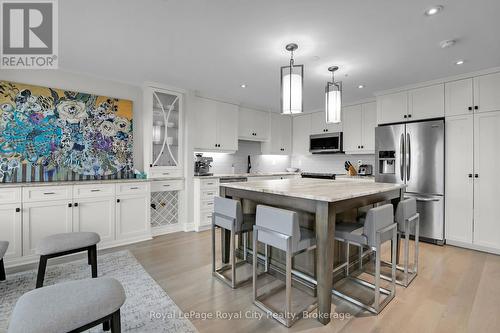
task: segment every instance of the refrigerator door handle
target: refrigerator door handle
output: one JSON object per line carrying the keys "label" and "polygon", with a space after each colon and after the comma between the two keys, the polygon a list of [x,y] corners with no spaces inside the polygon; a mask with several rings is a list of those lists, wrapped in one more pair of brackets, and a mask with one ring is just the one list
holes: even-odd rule
{"label": "refrigerator door handle", "polygon": [[405,151],[404,138],[404,134],[401,134],[400,139],[400,173],[401,181],[404,181],[404,157]]}
{"label": "refrigerator door handle", "polygon": [[436,202],[441,200],[441,198],[428,198],[420,197],[416,197],[416,201],[425,202]]}
{"label": "refrigerator door handle", "polygon": [[406,146],[407,144],[406,151],[406,155],[407,177],[407,181],[411,180],[410,179],[411,163],[411,148],[410,139],[410,135],[411,134],[407,133],[407,137]]}

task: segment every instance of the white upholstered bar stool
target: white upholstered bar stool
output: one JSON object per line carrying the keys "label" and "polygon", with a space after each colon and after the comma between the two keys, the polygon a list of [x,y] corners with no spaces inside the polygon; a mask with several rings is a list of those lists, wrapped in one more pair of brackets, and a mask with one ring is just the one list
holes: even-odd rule
{"label": "white upholstered bar stool", "polygon": [[[372,208],[367,212],[364,225],[353,223],[342,223],[336,224],[335,239],[346,243],[346,263],[339,267],[346,267],[346,278],[363,286],[374,290],[374,300],[372,304],[366,304],[353,296],[347,295],[334,288],[333,293],[338,296],[371,312],[377,314],[394,298],[395,294],[396,262],[396,249],[397,225],[394,221],[393,205],[388,204],[374,208]],[[349,254],[348,249],[350,244],[357,246],[368,247],[375,252],[375,285],[369,282],[353,276],[349,274]],[[391,278],[390,289],[382,288],[380,284],[381,276],[381,247],[384,242],[391,241],[392,258],[391,269]],[[381,293],[386,295],[385,299],[381,302]]]}
{"label": "white upholstered bar stool", "polygon": [[[315,302],[299,312],[292,312],[292,258],[296,255],[303,252],[314,249],[316,246],[315,232],[299,226],[299,218],[297,212],[262,205],[258,205],[256,211],[256,222],[254,227],[253,240],[253,301],[255,305],[284,325],[288,327],[292,326],[294,322],[303,316],[304,312],[308,312],[313,310],[317,307],[317,303]],[[274,288],[259,296],[257,285],[257,275],[258,255],[257,246],[258,242],[264,243],[266,248],[270,246],[285,252],[286,256],[285,271],[285,302],[284,311],[278,311],[274,309],[269,305],[265,305],[263,301],[277,292],[282,290],[282,286]],[[266,265],[265,271],[267,271],[267,260]]]}
{"label": "white upholstered bar stool", "polygon": [[[251,214],[243,214],[240,201],[219,197],[214,197],[214,212],[212,216],[212,275],[228,285],[234,289],[248,282],[252,279],[251,275],[246,279],[241,281],[237,281],[236,276],[236,267],[242,264],[246,263],[247,251],[247,233],[251,231],[255,220],[255,215]],[[230,263],[217,268],[216,266],[215,239],[215,232],[217,227],[224,229],[229,230],[231,234],[230,239]],[[243,261],[237,262],[236,253],[236,235],[241,235],[245,233],[243,240]],[[229,269],[231,270],[231,277],[230,279],[222,274]]]}

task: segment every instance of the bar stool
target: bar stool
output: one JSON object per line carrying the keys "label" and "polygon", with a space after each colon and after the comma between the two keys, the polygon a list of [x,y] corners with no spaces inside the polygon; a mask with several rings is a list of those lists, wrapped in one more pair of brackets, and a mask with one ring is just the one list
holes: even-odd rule
{"label": "bar stool", "polygon": [[[415,198],[407,198],[399,202],[396,211],[396,221],[398,225],[398,237],[400,238],[404,235],[404,259],[403,267],[397,266],[397,270],[403,272],[403,279],[396,279],[396,283],[405,287],[409,285],[417,275],[418,269],[419,243],[419,213],[417,213],[417,206]],[[412,224],[414,225],[415,233],[415,241],[414,258],[412,267],[410,269],[409,256],[409,238]],[[387,276],[383,276],[383,278],[388,278]]]}
{"label": "bar stool", "polygon": [[[353,223],[342,223],[336,224],[335,239],[346,243],[346,263],[337,268],[346,268],[346,277],[363,286],[374,290],[374,300],[373,304],[365,304],[360,300],[342,293],[337,290],[333,290],[334,294],[373,313],[377,314],[395,297],[396,259],[395,260],[396,248],[397,225],[394,221],[393,205],[388,204],[374,208],[371,208],[367,213],[364,225]],[[360,247],[369,247],[371,251],[376,251],[375,266],[375,284],[373,284],[349,274],[349,246],[350,244]],[[381,247],[384,242],[391,241],[392,259],[392,273],[390,289],[380,287],[381,271]],[[387,296],[381,303],[380,298],[381,293]]]}
{"label": "bar stool", "polygon": [[[258,205],[256,212],[256,223],[254,227],[253,242],[253,300],[254,304],[285,326],[290,327],[296,321],[303,316],[304,312],[309,312],[313,310],[317,307],[316,301],[298,313],[292,313],[292,301],[291,297],[292,289],[292,260],[295,255],[316,248],[316,240],[314,232],[305,228],[300,228],[298,215],[297,212],[260,205]],[[280,288],[275,288],[268,292],[259,296],[257,288],[257,264],[258,260],[257,247],[258,242],[264,243],[266,248],[270,246],[286,252],[285,276],[285,306],[284,313],[281,314],[270,306],[263,303],[263,300],[276,293]],[[266,263],[266,272],[267,270],[267,261]]]}
{"label": "bar stool", "polygon": [[[236,267],[246,262],[247,254],[247,238],[248,232],[252,231],[252,227],[254,223],[255,215],[251,214],[243,214],[240,201],[219,197],[214,197],[214,212],[212,216],[212,275],[228,285],[234,289],[251,280],[252,276],[242,281],[237,282],[236,277]],[[215,231],[217,227],[224,229],[229,230],[231,234],[230,239],[230,263],[217,268],[216,266],[215,243]],[[243,261],[236,262],[236,235],[240,235],[245,234],[243,240]],[[228,279],[223,273],[231,268],[231,279]]]}

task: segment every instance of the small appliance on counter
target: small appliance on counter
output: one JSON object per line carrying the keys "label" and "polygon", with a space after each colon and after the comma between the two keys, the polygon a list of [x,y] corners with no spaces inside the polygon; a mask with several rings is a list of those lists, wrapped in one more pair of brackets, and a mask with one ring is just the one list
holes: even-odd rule
{"label": "small appliance on counter", "polygon": [[361,176],[369,176],[373,175],[373,166],[369,164],[361,164],[359,167],[358,171],[358,175]]}
{"label": "small appliance on counter", "polygon": [[195,155],[196,159],[194,163],[194,175],[197,176],[210,176],[214,173],[210,173],[211,163],[213,162],[213,158],[211,157],[203,157],[203,154],[199,153]]}

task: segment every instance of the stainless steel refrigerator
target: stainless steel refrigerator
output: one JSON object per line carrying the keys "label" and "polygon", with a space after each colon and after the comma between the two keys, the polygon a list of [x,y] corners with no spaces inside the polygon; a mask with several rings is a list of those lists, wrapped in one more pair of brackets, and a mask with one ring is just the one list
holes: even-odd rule
{"label": "stainless steel refrigerator", "polygon": [[415,197],[417,201],[417,210],[420,214],[420,239],[440,244],[444,244],[444,152],[444,137],[444,120],[432,120],[419,122],[380,126],[376,128],[375,141],[376,158],[375,169],[375,178],[377,182],[402,183],[407,185],[405,197]]}

